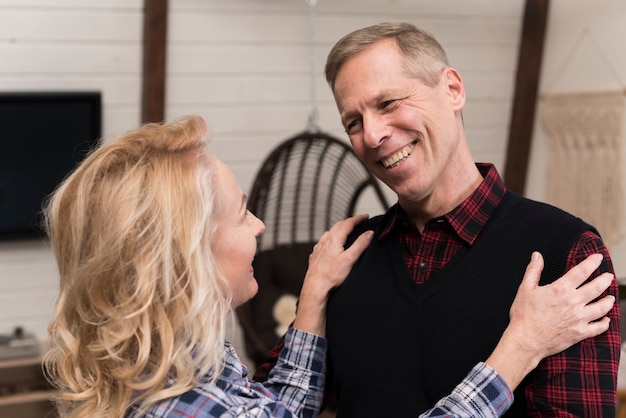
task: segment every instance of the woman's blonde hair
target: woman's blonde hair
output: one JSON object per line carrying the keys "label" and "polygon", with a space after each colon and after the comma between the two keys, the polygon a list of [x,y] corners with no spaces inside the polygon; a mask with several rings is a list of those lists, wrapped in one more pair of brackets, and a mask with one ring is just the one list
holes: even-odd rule
{"label": "woman's blonde hair", "polygon": [[45,209],[46,228],[57,260],[60,274],[60,295],[55,315],[49,326],[50,349],[45,358],[45,366],[50,380],[59,389],[58,408],[62,417],[122,417],[130,404],[139,404],[142,411],[160,400],[186,392],[212,368],[214,378],[222,369],[225,321],[230,309],[230,297],[211,251],[211,244],[216,228],[215,212],[216,198],[213,186],[214,158],[207,151],[207,128],[199,116],[186,116],[165,124],[146,124],[96,148],[52,195]]}
{"label": "woman's blonde hair", "polygon": [[333,91],[337,75],[340,70],[347,60],[378,42],[385,39],[395,39],[400,50],[405,60],[404,69],[408,75],[419,79],[430,87],[436,86],[440,79],[442,70],[450,65],[445,51],[436,39],[430,33],[405,22],[385,22],[353,31],[342,38],[333,46],[327,58],[325,69],[325,73],[327,81]]}

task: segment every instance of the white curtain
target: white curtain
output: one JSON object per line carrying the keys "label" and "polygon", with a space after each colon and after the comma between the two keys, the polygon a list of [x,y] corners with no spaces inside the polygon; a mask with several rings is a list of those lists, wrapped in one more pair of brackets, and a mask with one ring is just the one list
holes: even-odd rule
{"label": "white curtain", "polygon": [[623,131],[624,99],[624,90],[607,92],[573,93],[544,95],[543,100],[541,119],[548,138],[548,156],[547,201],[581,218],[597,228],[608,246],[619,240],[624,232],[623,220],[624,196],[622,181],[622,146],[625,141]]}

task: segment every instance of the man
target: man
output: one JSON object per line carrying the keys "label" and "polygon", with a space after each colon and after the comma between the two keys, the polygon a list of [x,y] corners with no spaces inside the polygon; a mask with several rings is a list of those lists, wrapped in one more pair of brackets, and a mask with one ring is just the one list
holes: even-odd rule
{"label": "man", "polygon": [[[342,121],[355,152],[368,168],[397,194],[398,203],[385,214],[366,222],[362,227],[376,231],[372,242],[344,283],[329,299],[327,314],[330,378],[328,388],[336,394],[338,417],[415,417],[451,390],[475,363],[489,355],[508,323],[508,313],[530,253],[536,249],[546,257],[542,283],[550,283],[591,254],[602,253],[605,260],[593,276],[613,271],[610,255],[594,227],[554,207],[529,200],[507,191],[493,164],[475,164],[464,131],[462,115],[466,95],[460,74],[448,64],[445,52],[431,35],[405,23],[384,23],[356,31],[344,37],[331,49],[326,66],[326,78],[333,92]],[[505,416],[614,416],[620,340],[619,329],[619,308],[617,303],[609,314],[611,324],[607,332],[545,359],[517,388],[513,405]],[[617,296],[617,282],[607,292]]]}

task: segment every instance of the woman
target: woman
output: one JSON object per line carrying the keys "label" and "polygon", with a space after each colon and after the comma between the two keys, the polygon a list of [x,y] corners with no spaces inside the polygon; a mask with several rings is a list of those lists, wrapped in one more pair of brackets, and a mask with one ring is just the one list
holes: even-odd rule
{"label": "woman", "polygon": [[[367,231],[349,248],[344,250],[346,235],[367,216],[357,216],[338,223],[323,235],[312,254],[300,297],[296,321],[287,334],[285,348],[270,378],[264,384],[248,382],[247,371],[225,339],[226,320],[231,310],[255,295],[257,286],[251,265],[256,249],[256,237],[265,231],[263,223],[246,209],[246,199],[230,170],[207,151],[206,127],[201,117],[187,116],[162,125],[150,123],[101,145],[90,154],[52,195],[45,210],[47,231],[58,262],[61,290],[56,313],[49,327],[51,349],[44,360],[51,382],[59,389],[58,408],[62,417],[111,417],[316,416],[321,405],[325,370],[325,307],[327,292],[339,285],[372,237]],[[531,262],[512,312],[512,324],[489,361],[500,374],[485,364],[490,381],[504,398],[511,398],[506,382],[512,387],[544,356],[563,349],[577,341],[606,330],[608,317],[590,325],[590,320],[604,316],[614,301],[608,298],[587,307],[586,302],[598,296],[611,280],[605,276],[576,290],[599,261],[590,258],[553,285],[540,288],[536,286],[542,265],[540,256]],[[544,321],[541,328],[528,319],[540,304]],[[476,387],[473,391],[481,398],[486,388]],[[444,402],[459,403],[454,396]],[[511,356],[519,360],[509,365]]]}

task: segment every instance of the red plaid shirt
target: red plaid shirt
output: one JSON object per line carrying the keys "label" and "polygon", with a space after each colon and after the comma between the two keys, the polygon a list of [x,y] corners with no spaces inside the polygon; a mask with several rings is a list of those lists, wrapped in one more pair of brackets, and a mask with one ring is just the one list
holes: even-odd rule
{"label": "red plaid shirt", "polygon": [[[607,416],[606,411],[615,409],[617,377],[621,339],[620,334],[620,318],[619,303],[610,311],[611,325],[607,332],[578,344],[579,349],[566,351],[543,360],[532,375],[534,385],[529,385],[526,392],[529,416],[569,417],[574,416]],[[460,205],[448,214],[429,221],[421,234],[399,207],[392,221],[381,236],[394,229],[399,231],[404,250],[404,260],[410,274],[418,284],[426,282],[433,273],[442,269],[453,257],[458,249],[466,245],[472,245],[488,220],[501,201],[506,189],[494,166],[487,164],[476,164],[485,179],[475,192]],[[614,272],[609,253],[599,236],[589,231],[582,234],[579,240],[570,250],[566,270],[570,269],[593,253],[601,253],[604,257],[603,264],[593,277],[604,271]],[[272,366],[272,359],[260,367],[254,377],[262,379]],[[618,286],[615,280],[608,292],[618,298]],[[276,357],[280,351],[277,345],[270,355]]]}

